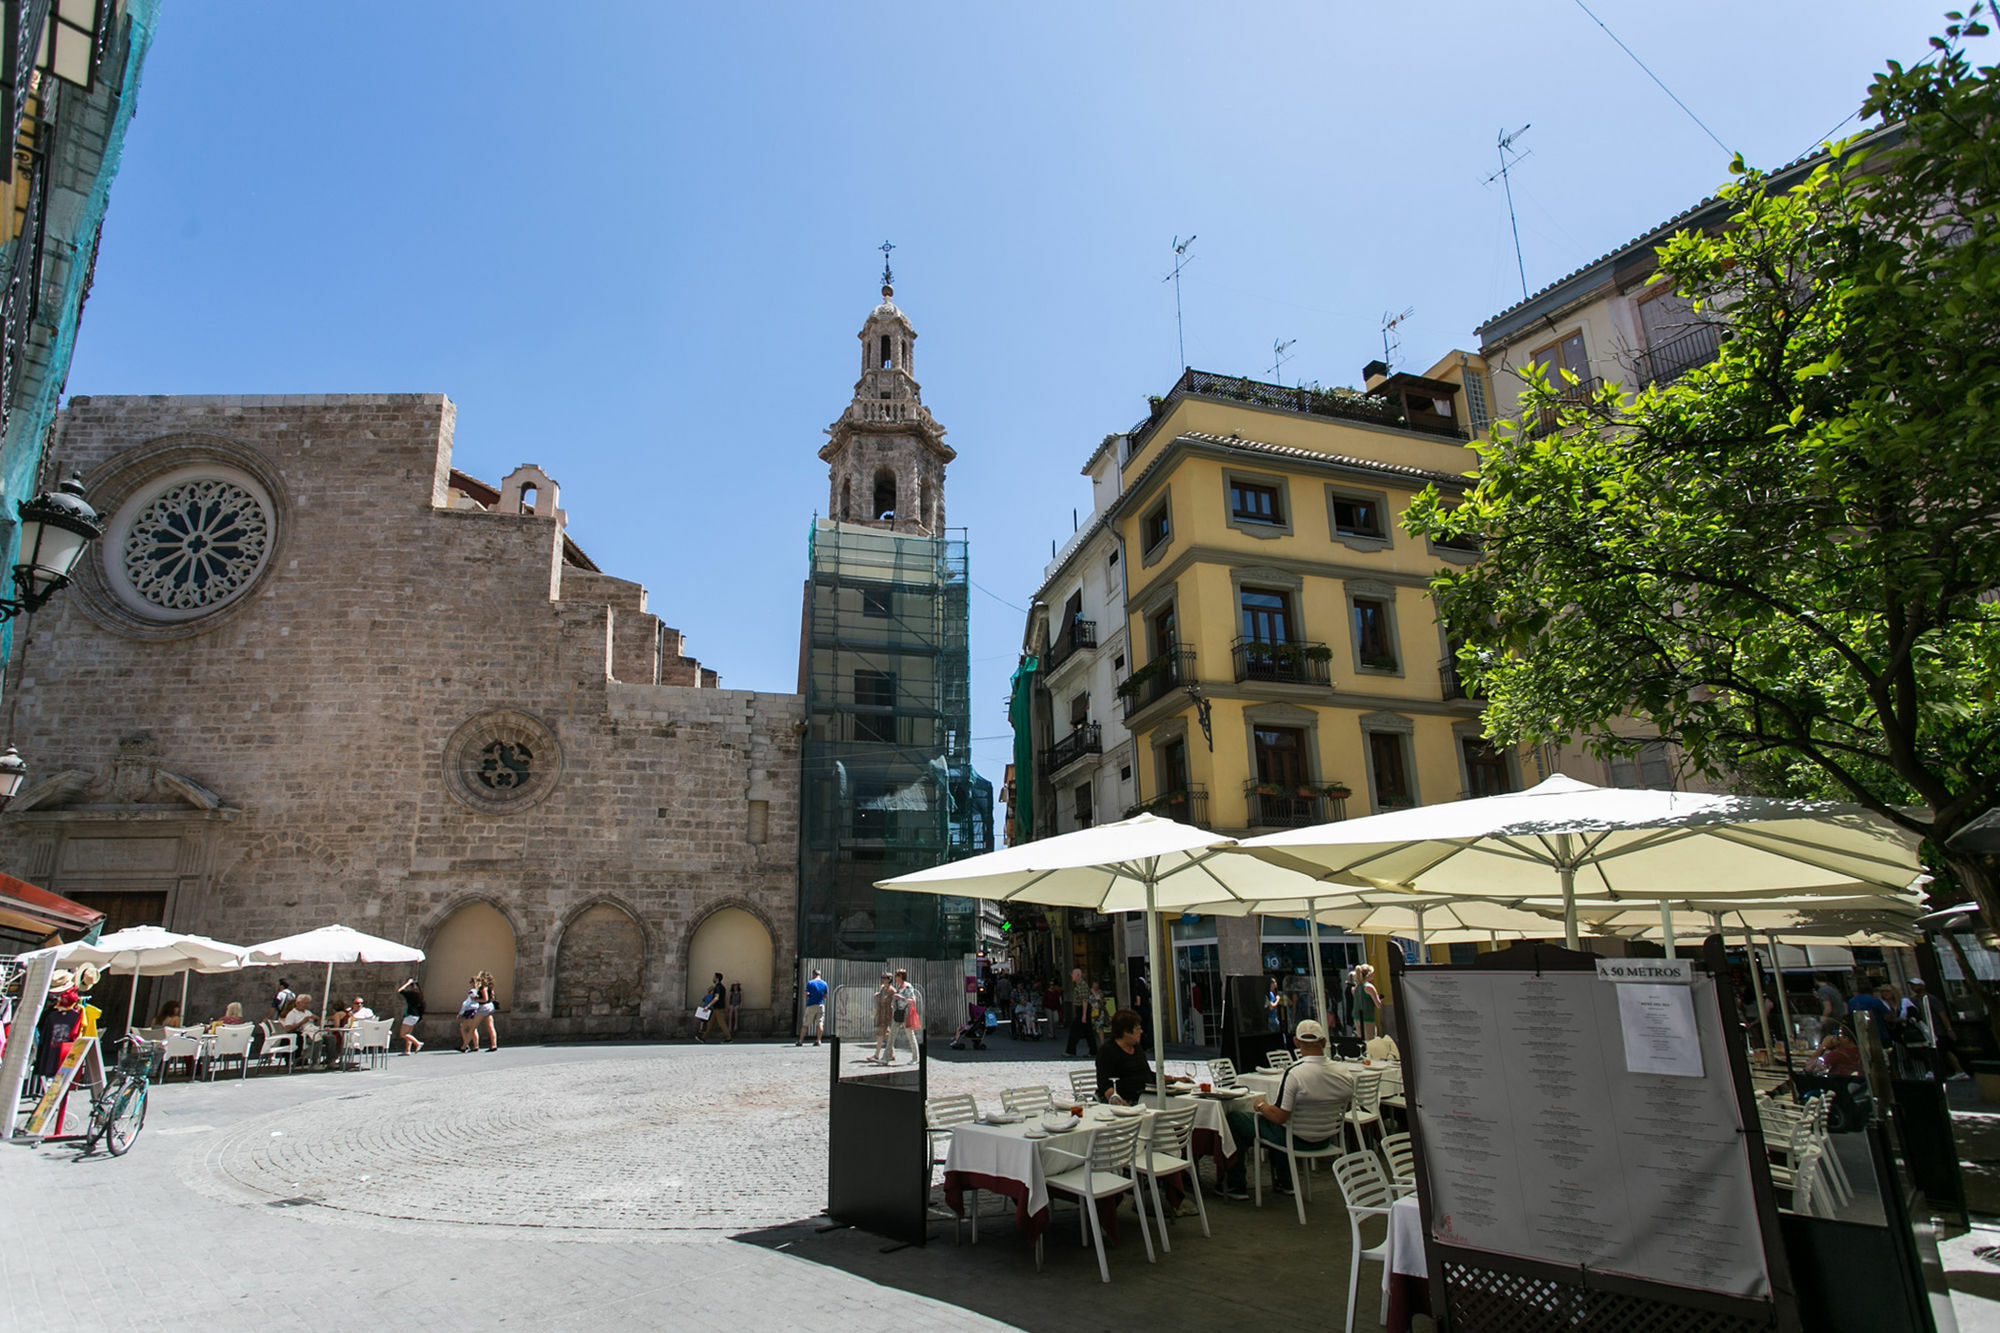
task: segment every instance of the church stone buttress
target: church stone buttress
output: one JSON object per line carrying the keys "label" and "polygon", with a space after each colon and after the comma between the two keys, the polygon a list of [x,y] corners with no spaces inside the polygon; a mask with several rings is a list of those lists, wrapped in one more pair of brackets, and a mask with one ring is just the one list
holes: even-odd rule
{"label": "church stone buttress", "polygon": [[893,301],[892,273],[885,262],[881,303],[871,312],[859,335],[863,364],[850,406],[827,431],[830,438],[818,456],[829,464],[829,514],[835,519],[911,535],[942,536],[945,525],[944,484],[946,466],[956,454],[944,441],[945,431],[921,403],[920,386],[912,374],[915,329]]}

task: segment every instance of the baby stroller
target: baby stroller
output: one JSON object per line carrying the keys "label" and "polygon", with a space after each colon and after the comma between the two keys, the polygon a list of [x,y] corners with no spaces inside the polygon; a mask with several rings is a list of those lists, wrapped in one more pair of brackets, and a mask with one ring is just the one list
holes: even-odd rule
{"label": "baby stroller", "polygon": [[949,1047],[954,1050],[965,1050],[968,1039],[973,1049],[982,1051],[986,1049],[986,1036],[989,1026],[997,1026],[983,1006],[975,1003],[969,1006],[968,1019],[959,1027]]}

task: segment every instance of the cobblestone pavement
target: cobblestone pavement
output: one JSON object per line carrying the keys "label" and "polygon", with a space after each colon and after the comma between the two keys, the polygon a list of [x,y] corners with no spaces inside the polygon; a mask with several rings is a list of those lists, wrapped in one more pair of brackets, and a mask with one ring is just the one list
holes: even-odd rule
{"label": "cobblestone pavement", "polygon": [[477,1057],[447,1053],[392,1058],[387,1069],[159,1085],[141,1136],[127,1157],[79,1159],[69,1146],[0,1147],[0,1211],[15,1223],[0,1250],[0,1330],[79,1322],[146,1329],[417,1326],[567,1328],[616,1321],[649,1328],[808,1319],[821,1328],[989,1329],[1005,1327],[959,1308],[761,1247],[727,1242],[732,1232],[812,1218],[824,1204],[825,1051],[741,1043],[722,1049],[675,1046],[516,1048]]}

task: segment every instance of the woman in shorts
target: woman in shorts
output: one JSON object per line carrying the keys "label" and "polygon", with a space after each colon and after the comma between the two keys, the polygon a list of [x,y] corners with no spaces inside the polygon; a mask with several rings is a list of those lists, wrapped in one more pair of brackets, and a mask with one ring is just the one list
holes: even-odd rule
{"label": "woman in shorts", "polygon": [[410,978],[397,990],[405,1009],[399,1025],[399,1034],[405,1048],[403,1053],[407,1055],[421,1051],[423,1044],[415,1035],[415,1029],[424,1016],[424,1005],[421,989],[416,979]]}

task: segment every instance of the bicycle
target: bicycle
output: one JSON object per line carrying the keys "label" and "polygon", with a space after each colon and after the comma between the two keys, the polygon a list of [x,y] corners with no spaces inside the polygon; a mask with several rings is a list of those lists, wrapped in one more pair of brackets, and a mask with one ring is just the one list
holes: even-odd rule
{"label": "bicycle", "polygon": [[101,1140],[111,1156],[121,1156],[127,1151],[144,1124],[150,1079],[163,1051],[163,1043],[149,1042],[129,1034],[120,1041],[123,1046],[115,1067],[108,1073],[104,1092],[93,1107],[83,1153],[89,1156]]}

